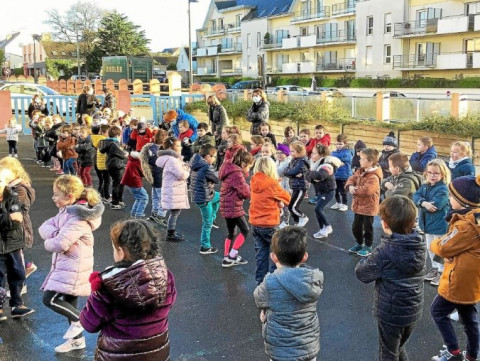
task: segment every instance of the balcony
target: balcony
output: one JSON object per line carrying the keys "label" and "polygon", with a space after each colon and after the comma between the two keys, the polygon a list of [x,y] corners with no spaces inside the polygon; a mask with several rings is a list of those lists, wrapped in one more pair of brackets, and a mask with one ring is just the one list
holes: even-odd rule
{"label": "balcony", "polygon": [[349,72],[354,72],[355,70],[356,58],[348,58],[336,59],[332,61],[331,59],[319,58],[316,67],[316,72],[336,72],[340,71]]}
{"label": "balcony", "polygon": [[344,31],[346,30],[337,30],[339,31],[329,32],[324,32],[319,35],[322,35],[316,38],[316,44],[340,43],[355,42],[356,40],[356,32],[352,30]]}
{"label": "balcony", "polygon": [[474,30],[474,26],[475,16],[473,15],[461,15],[457,16],[444,17],[438,20],[438,27],[437,34],[448,34],[466,32]]}
{"label": "balcony", "polygon": [[202,67],[198,66],[196,75],[200,76],[207,75],[216,75],[216,70],[210,67]]}
{"label": "balcony", "polygon": [[435,19],[430,19],[410,21],[399,23],[395,23],[394,28],[394,37],[398,38],[403,37],[407,37],[422,36],[428,34],[437,33],[438,27],[439,18],[433,18]]}
{"label": "balcony", "polygon": [[216,29],[208,29],[207,33],[206,31],[205,37],[210,37],[215,36],[224,35],[226,31],[225,28],[220,28]]}
{"label": "balcony", "polygon": [[315,71],[315,65],[313,61],[302,61],[304,62],[284,63],[282,65],[282,73],[311,73]]}
{"label": "balcony", "polygon": [[393,68],[409,70],[407,69],[426,69],[447,70],[476,68],[480,68],[480,52],[453,52],[449,53],[442,53],[403,55],[394,55]]}
{"label": "balcony", "polygon": [[273,40],[266,40],[260,47],[260,49],[264,50],[268,50],[277,49],[282,47],[282,40],[278,41],[275,39]]}
{"label": "balcony", "polygon": [[240,43],[234,43],[226,46],[224,45],[219,46],[219,50],[220,54],[233,53],[241,53],[242,51],[242,44]]}
{"label": "balcony", "polygon": [[355,10],[355,5],[356,1],[345,1],[345,2],[334,4],[331,7],[331,15],[332,17],[337,16],[342,16],[351,15],[355,14],[356,8]]}
{"label": "balcony", "polygon": [[328,6],[324,6],[316,11],[310,10],[302,11],[294,13],[296,14],[291,18],[291,23],[299,23],[318,20],[328,18],[330,17],[330,7]]}
{"label": "balcony", "polygon": [[429,69],[436,67],[437,59],[437,54],[434,53],[430,54],[423,54],[401,55],[393,55],[393,69]]}
{"label": "balcony", "polygon": [[212,46],[199,48],[197,48],[197,57],[212,56],[217,55],[218,53],[219,46],[217,45]]}
{"label": "balcony", "polygon": [[240,68],[231,68],[227,69],[227,68],[225,69],[221,69],[220,72],[221,76],[228,76],[241,75],[242,73],[242,69]]}
{"label": "balcony", "polygon": [[226,30],[228,34],[239,32],[241,31],[241,27],[240,24],[227,24]]}

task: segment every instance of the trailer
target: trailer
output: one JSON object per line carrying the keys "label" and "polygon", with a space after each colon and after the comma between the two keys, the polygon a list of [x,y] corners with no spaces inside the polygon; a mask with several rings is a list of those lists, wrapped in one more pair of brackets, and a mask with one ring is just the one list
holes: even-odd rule
{"label": "trailer", "polygon": [[137,79],[141,80],[143,82],[147,83],[152,79],[153,73],[153,59],[148,57],[120,56],[111,56],[107,57],[102,57],[102,79],[105,80],[112,79],[116,84],[120,79],[125,79],[130,83]]}

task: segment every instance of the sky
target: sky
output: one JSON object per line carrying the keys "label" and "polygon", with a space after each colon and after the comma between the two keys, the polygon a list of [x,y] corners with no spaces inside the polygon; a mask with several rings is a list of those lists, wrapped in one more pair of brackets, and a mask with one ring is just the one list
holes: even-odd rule
{"label": "sky", "polygon": [[[152,51],[159,51],[165,48],[188,46],[188,17],[187,12],[188,0],[104,0],[96,0],[97,5],[103,9],[114,10],[128,16],[129,20],[143,29],[147,38],[151,40],[149,46]],[[56,9],[61,13],[67,10],[77,0],[18,0],[13,3],[9,2],[16,9],[26,9],[22,13],[18,12],[16,15],[10,16],[3,14],[0,24],[0,39],[4,39],[6,35],[15,31],[21,31],[29,34],[50,32],[49,25],[44,23],[47,19],[46,10]],[[195,29],[201,28],[211,0],[198,0],[198,3],[191,3],[192,42],[196,40]]]}

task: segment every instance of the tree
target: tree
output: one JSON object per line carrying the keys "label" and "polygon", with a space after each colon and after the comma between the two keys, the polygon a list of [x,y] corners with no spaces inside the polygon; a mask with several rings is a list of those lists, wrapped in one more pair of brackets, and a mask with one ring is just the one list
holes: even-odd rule
{"label": "tree", "polygon": [[169,63],[167,66],[167,70],[177,70],[177,66],[176,63]]}
{"label": "tree", "polygon": [[128,55],[144,55],[149,53],[148,44],[151,41],[145,37],[145,31],[140,29],[140,26],[132,23],[125,15],[114,12],[108,14],[102,19],[98,33],[98,45],[105,56]]}
{"label": "tree", "polygon": [[[5,52],[3,49],[0,49],[0,68],[3,69],[5,61],[6,61]],[[0,74],[0,75],[4,75],[2,74]]]}

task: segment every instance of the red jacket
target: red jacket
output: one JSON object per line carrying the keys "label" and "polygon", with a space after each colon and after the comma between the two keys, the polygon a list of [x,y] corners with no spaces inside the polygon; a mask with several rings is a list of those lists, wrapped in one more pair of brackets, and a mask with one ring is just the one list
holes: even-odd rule
{"label": "red jacket", "polygon": [[224,162],[231,162],[233,159],[238,150],[243,149],[241,150],[245,150],[245,147],[241,144],[237,144],[239,145],[235,145],[231,148],[227,148],[226,151],[224,158]]}
{"label": "red jacket", "polygon": [[193,130],[189,128],[188,130],[184,132],[179,134],[179,140],[181,141],[186,138],[191,139],[191,138],[193,134]]}
{"label": "red jacket", "polygon": [[230,162],[226,162],[221,167],[219,171],[219,179],[222,180],[220,194],[220,211],[223,218],[236,218],[245,215],[245,212],[243,206],[244,200],[250,198],[250,188],[245,179],[244,171],[238,166]]}
{"label": "red jacket", "polygon": [[325,134],[321,139],[313,138],[310,139],[306,146],[307,156],[310,158],[312,152],[314,147],[319,143],[325,145],[326,147],[330,147],[331,143],[331,138],[329,134]]}
{"label": "red jacket", "polygon": [[132,157],[133,156],[128,156],[127,164],[120,184],[133,188],[143,188],[142,180],[143,174],[141,166],[140,159]]}
{"label": "red jacket", "polygon": [[144,133],[140,133],[136,130],[133,130],[133,131],[130,136],[131,139],[136,141],[136,151],[141,151],[144,145],[148,143],[152,142],[153,135],[152,131],[148,128],[146,128]]}

